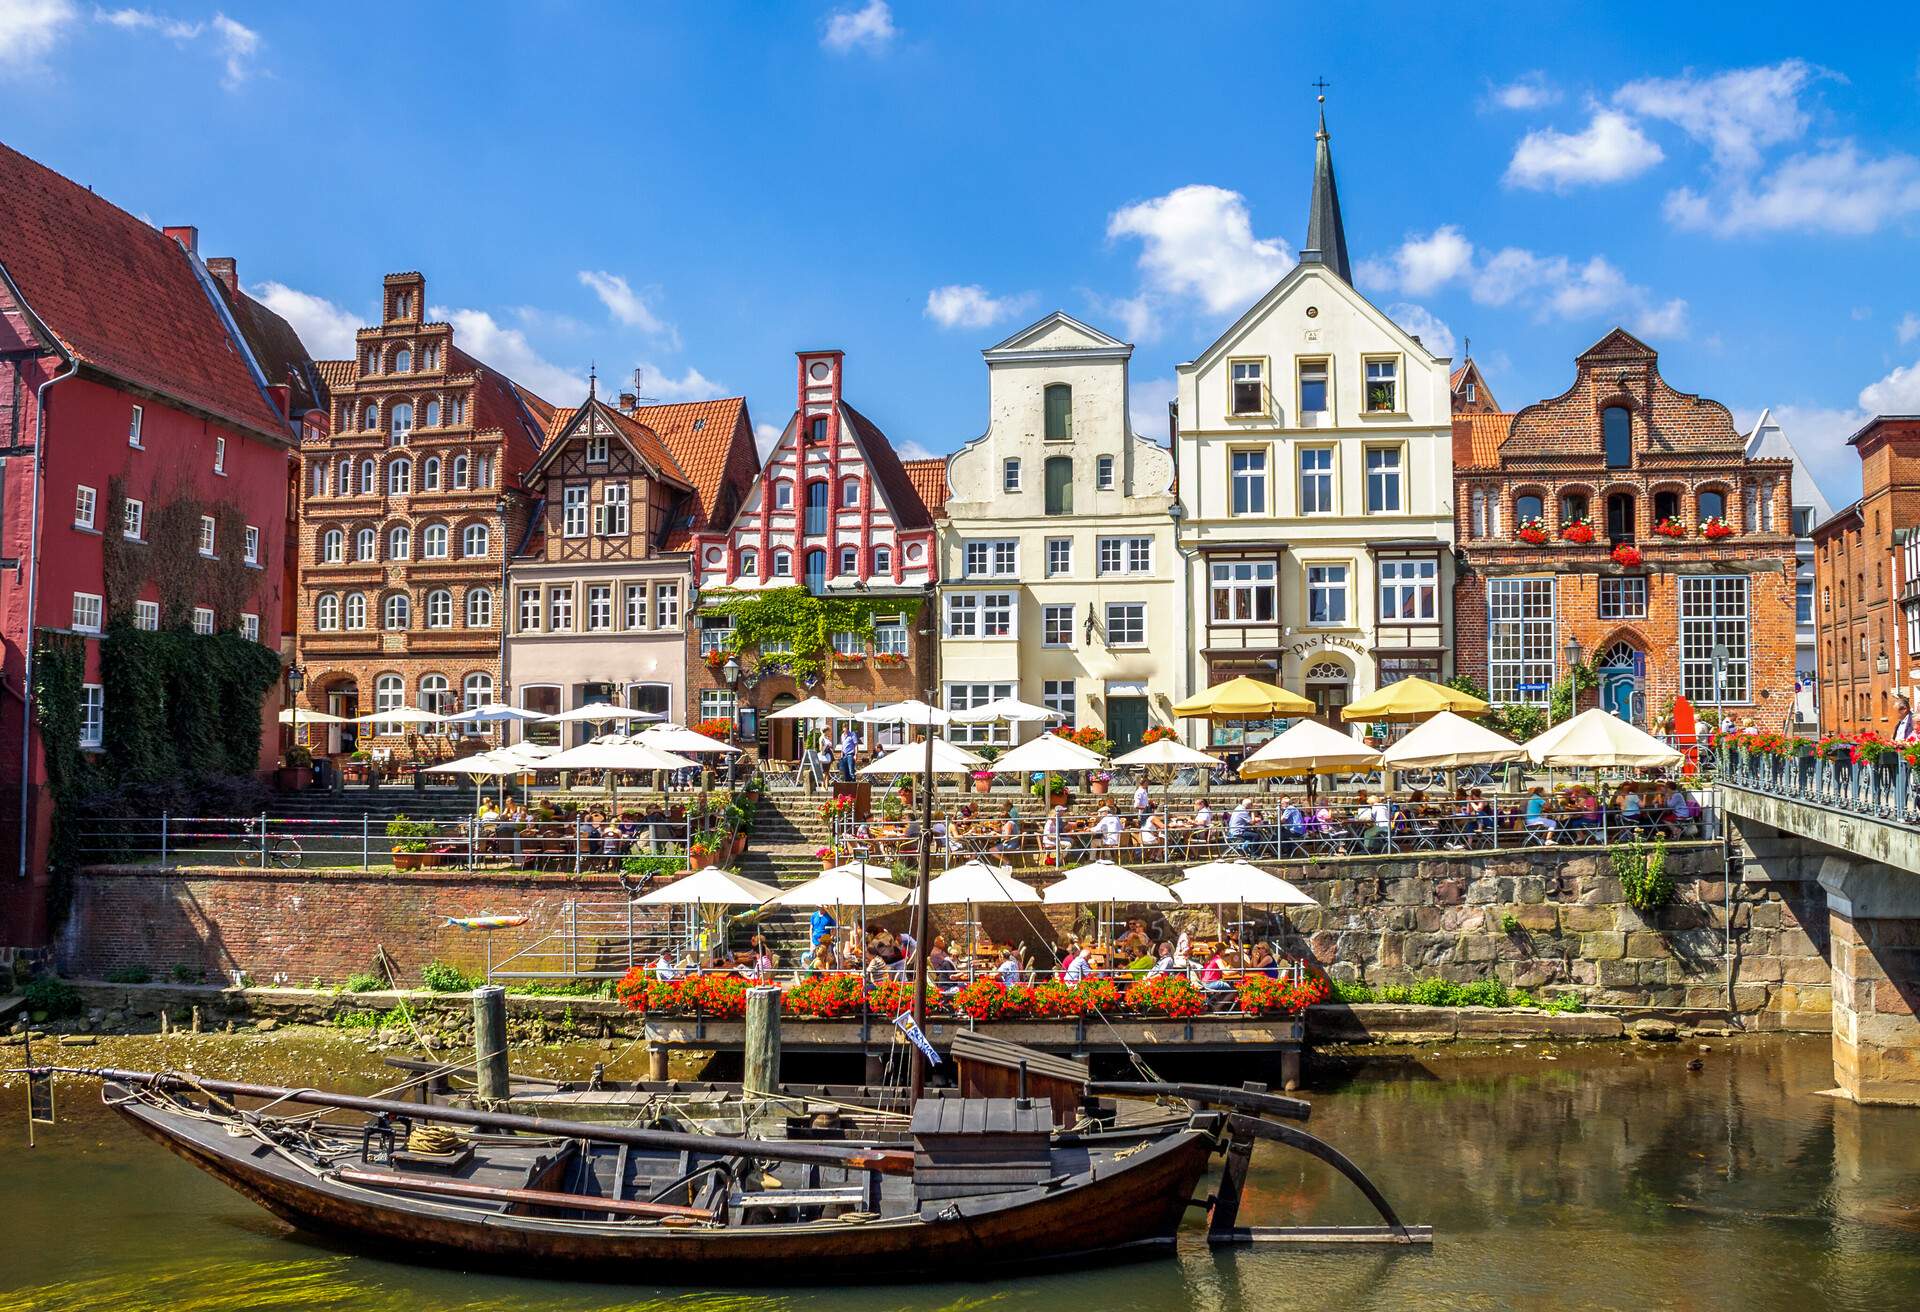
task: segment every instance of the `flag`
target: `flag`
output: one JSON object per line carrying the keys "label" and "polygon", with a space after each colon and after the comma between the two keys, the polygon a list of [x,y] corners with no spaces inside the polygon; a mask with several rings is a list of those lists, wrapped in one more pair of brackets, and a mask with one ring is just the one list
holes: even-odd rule
{"label": "flag", "polygon": [[939,1065],[941,1060],[938,1053],[920,1027],[913,1019],[911,1010],[902,1013],[894,1019],[893,1023],[925,1057],[930,1065]]}

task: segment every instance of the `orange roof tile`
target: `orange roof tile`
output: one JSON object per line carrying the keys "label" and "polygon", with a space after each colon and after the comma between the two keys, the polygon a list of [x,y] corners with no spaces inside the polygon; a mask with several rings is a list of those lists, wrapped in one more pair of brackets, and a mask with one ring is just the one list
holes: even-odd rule
{"label": "orange roof tile", "polygon": [[1453,420],[1453,461],[1455,469],[1493,469],[1499,467],[1499,450],[1509,431],[1513,418],[1512,413],[1481,413],[1456,416]]}
{"label": "orange roof tile", "polygon": [[943,458],[915,459],[901,462],[909,480],[924,506],[933,517],[943,517],[945,502],[950,494],[947,478],[947,460]]}
{"label": "orange roof tile", "polygon": [[356,362],[352,360],[316,360],[315,364],[322,381],[329,392],[352,386],[357,379],[358,375]]}
{"label": "orange roof tile", "polygon": [[694,504],[666,540],[668,549],[682,549],[692,533],[725,524],[760,466],[744,396],[712,400],[636,407],[629,416],[657,435],[694,490]]}

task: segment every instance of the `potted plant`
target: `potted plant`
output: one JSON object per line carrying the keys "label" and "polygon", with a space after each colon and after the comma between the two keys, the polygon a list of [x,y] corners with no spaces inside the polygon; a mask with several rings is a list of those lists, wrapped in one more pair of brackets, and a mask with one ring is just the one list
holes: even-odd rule
{"label": "potted plant", "polygon": [[276,786],[284,791],[297,791],[306,789],[311,785],[313,776],[313,758],[309,748],[296,744],[288,748],[283,757],[282,763],[276,774]]}
{"label": "potted plant", "polygon": [[1594,541],[1595,535],[1591,519],[1586,517],[1576,517],[1561,524],[1560,533],[1561,539],[1569,543],[1580,545],[1590,544]]}
{"label": "potted plant", "polygon": [[1702,522],[1701,531],[1703,537],[1712,540],[1723,539],[1732,535],[1735,530],[1719,516],[1709,516]]}
{"label": "potted plant", "polygon": [[1611,553],[1610,558],[1614,563],[1624,567],[1637,567],[1643,563],[1643,556],[1638,547],[1630,543],[1621,543],[1614,546]]}
{"label": "potted plant", "polygon": [[911,804],[914,797],[914,781],[911,775],[902,774],[895,777],[892,786],[899,800],[904,804]]}
{"label": "potted plant", "polygon": [[891,822],[900,820],[904,816],[907,804],[911,801],[911,793],[910,789],[900,793],[894,793],[883,796],[877,808],[882,818]]}
{"label": "potted plant", "polygon": [[1108,792],[1112,777],[1110,773],[1105,771],[1096,771],[1088,773],[1087,778],[1089,793],[1096,796],[1104,795]]}
{"label": "potted plant", "polygon": [[832,845],[819,847],[814,854],[820,859],[822,871],[831,870],[837,862],[837,855],[836,850]]}
{"label": "potted plant", "polygon": [[1669,516],[1658,520],[1654,526],[1654,532],[1665,537],[1678,539],[1686,537],[1687,529],[1683,521],[1676,517]]}
{"label": "potted plant", "polygon": [[1067,780],[1062,774],[1050,773],[1043,779],[1037,779],[1028,785],[1028,791],[1036,797],[1044,798],[1049,806],[1066,804],[1068,799]]}
{"label": "potted plant", "polygon": [[715,858],[715,835],[710,831],[703,831],[695,835],[689,847],[689,869],[693,871],[704,869],[714,864]]}
{"label": "potted plant", "polygon": [[435,833],[435,827],[431,822],[411,820],[401,812],[388,822],[385,831],[387,838],[396,840],[390,848],[396,870],[413,870],[437,864],[437,856],[430,851],[429,844]]}
{"label": "potted plant", "polygon": [[1520,520],[1516,528],[1516,536],[1529,544],[1542,545],[1548,541],[1548,533],[1541,517],[1535,516]]}
{"label": "potted plant", "polygon": [[993,772],[986,770],[976,770],[970,774],[975,793],[986,794],[990,792],[994,777]]}
{"label": "potted plant", "polygon": [[724,666],[729,654],[723,649],[716,648],[703,654],[703,660],[710,669],[718,669]]}

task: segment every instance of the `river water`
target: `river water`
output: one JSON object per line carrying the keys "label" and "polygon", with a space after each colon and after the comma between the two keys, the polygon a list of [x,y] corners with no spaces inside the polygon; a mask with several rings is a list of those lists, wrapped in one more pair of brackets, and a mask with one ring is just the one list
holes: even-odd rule
{"label": "river water", "polygon": [[[6,1147],[0,1155],[0,1307],[42,1309],[551,1309],[800,1310],[989,1309],[1102,1312],[1106,1309],[1478,1309],[1588,1307],[1719,1309],[1895,1308],[1920,1304],[1920,1110],[1865,1109],[1818,1094],[1832,1082],[1827,1040],[1778,1038],[1675,1045],[1508,1046],[1471,1052],[1431,1049],[1349,1064],[1319,1060],[1310,1126],[1366,1168],[1406,1219],[1436,1226],[1433,1251],[1255,1249],[1213,1254],[1195,1234],[1176,1259],[997,1284],[809,1291],[672,1291],[418,1269],[342,1251],[288,1228],[121,1125],[81,1084],[62,1085],[61,1124],[24,1149],[18,1084],[3,1089]],[[344,1037],[321,1033],[245,1038],[117,1039],[58,1055],[100,1063],[191,1065],[205,1074],[370,1090],[383,1082],[376,1057]],[[1351,1187],[1305,1156],[1264,1144],[1257,1152],[1241,1223],[1371,1223],[1368,1208]],[[579,1070],[607,1054],[587,1048],[547,1053],[546,1071]]]}

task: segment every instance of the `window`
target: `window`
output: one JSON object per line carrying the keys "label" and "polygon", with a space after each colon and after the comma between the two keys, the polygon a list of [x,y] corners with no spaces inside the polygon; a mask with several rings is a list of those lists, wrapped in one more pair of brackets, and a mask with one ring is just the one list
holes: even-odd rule
{"label": "window", "polygon": [[439,400],[429,400],[424,409],[423,426],[431,428],[437,428],[441,426],[442,418],[442,409]]}
{"label": "window", "polygon": [[680,598],[678,583],[665,583],[657,586],[655,592],[655,625],[657,629],[672,629],[678,627]]}
{"label": "window", "polygon": [[1602,577],[1599,581],[1598,604],[1598,617],[1604,619],[1641,619],[1647,616],[1648,585],[1646,576],[1631,575],[1616,577]]}
{"label": "window", "polygon": [[1794,507],[1791,511],[1791,525],[1793,535],[1797,537],[1810,537],[1813,526],[1813,513],[1810,507]]}
{"label": "window", "polygon": [[1044,439],[1051,441],[1066,441],[1072,439],[1072,388],[1065,384],[1050,384],[1044,390]]}
{"label": "window", "polygon": [[841,547],[839,554],[839,561],[837,573],[843,577],[853,577],[858,575],[858,548],[851,546]]}
{"label": "window", "polygon": [[1146,641],[1145,603],[1108,603],[1105,608],[1106,624],[1105,640],[1108,646],[1144,646]]}
{"label": "window", "polygon": [[554,632],[570,632],[573,627],[573,616],[574,596],[571,587],[550,589],[548,597],[548,630]]}
{"label": "window", "polygon": [[613,628],[612,607],[612,589],[610,585],[591,585],[587,592],[587,627],[589,631],[607,631]]}
{"label": "window", "polygon": [[1316,625],[1342,625],[1348,622],[1347,591],[1348,570],[1346,565],[1314,565],[1307,568],[1309,612],[1309,623]]}
{"label": "window", "polygon": [[425,618],[426,626],[431,629],[443,629],[452,627],[452,598],[450,590],[436,589],[428,593],[425,604]]}
{"label": "window", "polygon": [[[1680,577],[1679,628],[1682,694],[1699,706],[1750,701],[1748,580],[1743,576]],[[1716,646],[1726,648],[1717,680],[1713,654]]]}
{"label": "window", "polygon": [[738,576],[748,578],[757,578],[759,574],[759,562],[756,550],[749,548],[740,550],[738,557]]}
{"label": "window", "polygon": [[[392,373],[406,373],[412,371],[412,353],[406,348],[402,347],[394,355]],[[402,309],[400,313],[404,314],[406,310]]]}
{"label": "window", "polygon": [[1653,516],[1656,524],[1664,520],[1677,519],[1680,513],[1680,498],[1678,493],[1670,489],[1657,491],[1653,495]]}
{"label": "window", "polygon": [[411,404],[402,402],[394,405],[391,409],[389,417],[391,444],[397,446],[406,445],[413,426],[413,408]]}
{"label": "window", "polygon": [[410,559],[411,551],[411,531],[406,525],[398,525],[389,531],[388,559],[399,561]]}
{"label": "window", "polygon": [[1706,490],[1698,494],[1699,520],[1703,524],[1709,519],[1725,519],[1726,509],[1724,492],[1716,490]]}
{"label": "window", "polygon": [[[156,631],[159,627],[159,605],[157,601],[136,600],[133,609],[133,620],[135,628],[148,631]],[[335,621],[323,627],[337,627],[337,609]],[[335,600],[337,605],[337,598],[323,598],[323,600]]]}
{"label": "window", "polygon": [[1016,492],[1021,490],[1021,461],[1017,458],[1008,458],[1003,461],[1003,490],[1009,492]]}
{"label": "window", "polygon": [[392,631],[406,630],[410,624],[410,598],[404,593],[393,593],[384,600],[382,614],[383,628]]}
{"label": "window", "polygon": [[1759,531],[1766,533],[1775,532],[1775,486],[1770,480],[1765,486],[1760,489],[1758,505],[1759,517]]}
{"label": "window", "polygon": [[963,574],[968,577],[1017,577],[1017,541],[1008,539],[997,540],[974,540],[963,543]]}
{"label": "window", "polygon": [[1232,510],[1235,515],[1254,514],[1265,514],[1267,510],[1267,452],[1263,449],[1241,449],[1230,452],[1230,469],[1232,492]]}
{"label": "window", "polygon": [[1539,521],[1543,522],[1543,503],[1541,497],[1529,494],[1516,498],[1515,505],[1516,527],[1522,526],[1530,521]]}
{"label": "window", "polygon": [[[1330,447],[1304,447],[1299,450],[1300,514],[1334,514],[1334,449]],[[1236,483],[1236,501],[1238,497],[1238,488]]]}
{"label": "window", "polygon": [[826,481],[815,480],[806,486],[806,505],[804,519],[804,532],[809,535],[821,535],[827,531],[829,490]]}
{"label": "window", "polygon": [[488,529],[484,524],[470,524],[463,530],[463,555],[467,557],[484,557],[489,553],[490,537]]}
{"label": "window", "polygon": [[863,642],[860,634],[843,631],[836,631],[831,636],[831,644],[835,654],[846,655],[858,655],[863,653]]}
{"label": "window", "polygon": [[465,415],[465,402],[463,398],[456,397],[449,400],[448,405],[448,424],[456,426],[463,423]]}
{"label": "window", "polygon": [[102,626],[102,596],[77,592],[73,596],[71,629],[79,632],[98,633]]}
{"label": "window", "polygon": [[470,482],[470,461],[468,456],[461,454],[454,457],[452,465],[452,484],[455,489],[467,489]]}
{"label": "window", "polygon": [[1476,384],[1471,380],[1467,380],[1464,386],[1464,398],[1467,404],[1471,404],[1475,403],[1477,396],[1477,391]]}
{"label": "window", "polygon": [[629,630],[642,630],[647,627],[648,605],[648,590],[646,584],[627,584],[624,588],[623,599],[624,627]]}
{"label": "window", "polygon": [[104,722],[104,689],[102,685],[92,684],[82,684],[80,708],[79,746],[84,749],[96,749],[102,746]]}
{"label": "window", "polygon": [[626,536],[629,531],[629,485],[625,482],[612,482],[602,486],[602,503],[596,512],[601,534],[605,536]]}
{"label": "window", "polygon": [[892,549],[884,545],[876,545],[872,550],[873,570],[874,575],[884,575],[891,574],[893,565]]}
{"label": "window", "polygon": [[1814,623],[1813,608],[1813,580],[1801,579],[1796,582],[1796,624],[1804,626]]}
{"label": "window", "polygon": [[774,577],[786,578],[792,576],[792,556],[790,552],[782,549],[774,551],[772,561],[772,573]]}
{"label": "window", "polygon": [[[376,713],[398,710],[404,703],[404,690],[401,678],[396,674],[383,674],[375,680],[374,709]],[[374,729],[376,736],[390,736],[400,732],[400,726],[392,722],[376,722]]]}
{"label": "window", "polygon": [[1015,602],[1013,593],[996,592],[992,593],[952,593],[948,595],[946,636],[956,638],[1005,638],[1015,636]]}
{"label": "window", "polygon": [[1075,681],[1071,679],[1055,680],[1043,680],[1042,706],[1062,716],[1061,725],[1068,728],[1075,727],[1076,710]]}
{"label": "window", "polygon": [[1272,622],[1276,613],[1276,564],[1272,561],[1230,561],[1212,563],[1210,570],[1213,619],[1219,621]]}
{"label": "window", "polygon": [[1487,513],[1490,498],[1485,488],[1475,487],[1470,492],[1469,536],[1476,538],[1487,537],[1490,531]]}
{"label": "window", "polygon": [[1387,560],[1380,563],[1380,618],[1383,622],[1396,620],[1433,621],[1436,617],[1436,603],[1438,563],[1433,560]]}
{"label": "window", "polygon": [[377,555],[377,533],[372,527],[357,530],[355,540],[356,546],[355,555],[357,561],[373,561]]}
{"label": "window", "polygon": [[137,449],[142,447],[143,406],[133,405],[131,409],[128,433],[128,442],[129,446]]}
{"label": "window", "polygon": [[74,520],[74,526],[92,530],[95,526],[96,505],[97,497],[94,488],[79,484],[76,488],[76,498]]}
{"label": "window", "polygon": [[1096,489],[1101,490],[1113,490],[1115,486],[1115,458],[1109,454],[1097,457],[1096,466]]}
{"label": "window", "polygon": [[1148,537],[1104,537],[1097,540],[1097,573],[1101,575],[1151,573],[1151,556],[1152,540]]}
{"label": "window", "polygon": [[210,608],[202,607],[196,607],[193,612],[192,623],[193,632],[200,635],[205,636],[213,634],[215,630],[214,623],[214,613]]}
{"label": "window", "polygon": [[315,628],[326,631],[336,630],[339,625],[339,597],[335,594],[323,594],[316,600],[315,615]]}
{"label": "window", "polygon": [[1610,468],[1627,468],[1632,464],[1631,412],[1625,407],[1616,405],[1605,407],[1602,412],[1602,432],[1606,466]]}
{"label": "window", "polygon": [[421,488],[423,492],[436,492],[441,490],[441,480],[442,462],[439,456],[431,456],[422,461]]}
{"label": "window", "polygon": [[722,720],[731,722],[737,716],[737,697],[732,691],[716,689],[703,689],[700,694],[699,713],[702,720]]}
{"label": "window", "polygon": [[422,544],[422,559],[443,559],[447,557],[449,546],[447,525],[437,523],[428,525],[423,529]]}
{"label": "window", "polygon": [[1554,642],[1555,638],[1554,587],[1552,578],[1489,579],[1488,584],[1488,659],[1490,699],[1496,705],[1517,703],[1546,704],[1555,670]]}
{"label": "window", "polygon": [[371,494],[377,491],[376,474],[376,464],[370,457],[361,462],[360,470],[359,491],[364,494]]}
{"label": "window", "polygon": [[344,605],[344,627],[349,630],[364,630],[367,626],[367,597],[360,593],[352,593],[346,597]]}
{"label": "window", "polygon": [[201,516],[197,549],[202,557],[213,557],[215,553],[216,539],[215,520],[210,516]]}
{"label": "window", "polygon": [[588,509],[589,489],[582,485],[573,485],[563,488],[562,511],[562,535],[569,538],[585,537],[588,531]]}
{"label": "window", "polygon": [[310,492],[314,497],[326,495],[328,471],[326,466],[322,463],[316,463],[311,466]]}
{"label": "window", "polygon": [[[494,698],[493,680],[490,674],[482,672],[468,674],[463,683],[463,710],[470,714],[493,704]],[[487,724],[483,721],[476,721],[466,725],[470,732],[486,732]]]}
{"label": "window", "polygon": [[857,478],[844,478],[840,484],[841,493],[839,505],[843,508],[857,508],[860,503],[861,484]]}
{"label": "window", "polygon": [[1302,360],[1299,364],[1299,409],[1302,415],[1317,415],[1328,411],[1328,363],[1325,359],[1313,360]]}
{"label": "window", "polygon": [[1048,604],[1041,607],[1042,629],[1042,645],[1050,647],[1071,647],[1073,642],[1073,606],[1069,604]]}
{"label": "window", "polygon": [[259,641],[260,633],[260,617],[253,613],[242,613],[240,631],[242,637],[250,641]]}
{"label": "window", "polygon": [[1588,498],[1584,493],[1570,492],[1562,495],[1560,505],[1560,524],[1564,526],[1578,520],[1588,519],[1590,510]]}
{"label": "window", "polygon": [[216,437],[214,450],[213,471],[217,474],[225,474],[226,439],[222,437]]}
{"label": "window", "polygon": [[1395,513],[1402,510],[1402,450],[1397,447],[1375,447],[1366,449],[1365,456],[1368,496],[1368,509],[1370,513]]}
{"label": "window", "polygon": [[609,439],[605,436],[590,436],[585,443],[586,459],[589,464],[605,464],[608,460]]}
{"label": "window", "polygon": [[541,604],[540,593],[537,588],[521,588],[518,595],[518,629],[523,632],[537,632],[541,626]]}
{"label": "window", "polygon": [[825,591],[827,562],[826,551],[819,549],[807,551],[804,558],[805,574],[804,583],[810,593],[817,595]]}
{"label": "window", "polygon": [[780,480],[773,484],[774,505],[776,509],[789,509],[792,504],[793,483],[789,480]]}
{"label": "window", "polygon": [[1397,359],[1374,359],[1365,361],[1366,387],[1366,410],[1371,413],[1389,413],[1398,411]]}
{"label": "window", "polygon": [[369,431],[377,430],[380,426],[379,421],[379,412],[377,404],[369,404],[364,410],[363,429]]}
{"label": "window", "polygon": [[1072,540],[1068,538],[1048,538],[1045,545],[1046,552],[1045,573],[1047,577],[1056,577],[1070,574],[1072,570]]}
{"label": "window", "polygon": [[1044,510],[1047,515],[1071,514],[1073,510],[1073,467],[1071,457],[1047,457],[1044,464]]}
{"label": "window", "polygon": [[411,490],[411,462],[403,457],[392,461],[388,467],[388,496],[407,495]]}
{"label": "window", "polygon": [[1235,415],[1257,415],[1264,412],[1264,361],[1232,361],[1230,365],[1231,391],[1231,413]]}
{"label": "window", "polygon": [[1607,530],[1609,537],[1616,543],[1634,542],[1636,531],[1636,500],[1633,495],[1625,493],[1615,493],[1608,496],[1606,504]]}
{"label": "window", "polygon": [[243,562],[250,565],[256,565],[260,563],[260,530],[255,526],[247,525],[244,532]]}
{"label": "window", "polygon": [[[992,701],[1014,697],[1017,685],[1011,683],[948,683],[944,691],[946,709],[950,711],[966,710],[986,705]],[[1009,729],[1003,722],[980,724],[953,723],[944,731],[951,741],[964,745],[991,745],[1008,743],[1011,737]]]}
{"label": "window", "polygon": [[875,655],[906,656],[908,649],[908,635],[905,621],[897,617],[876,617],[872,641],[872,649]]}

